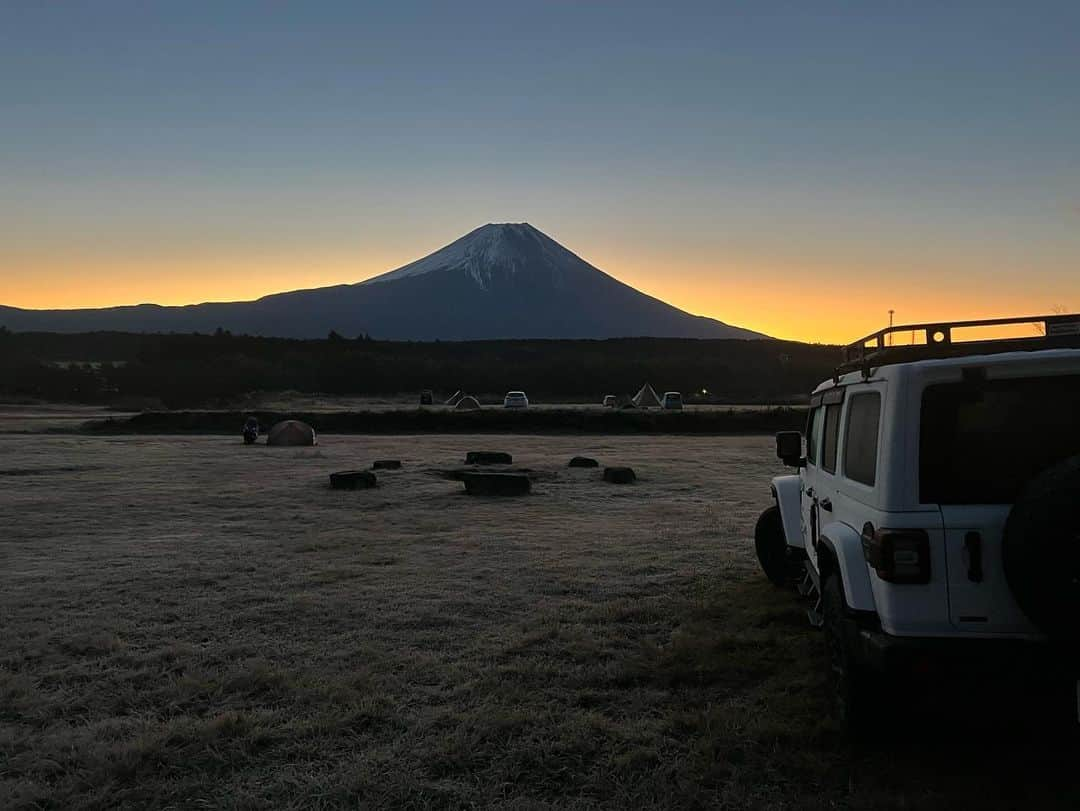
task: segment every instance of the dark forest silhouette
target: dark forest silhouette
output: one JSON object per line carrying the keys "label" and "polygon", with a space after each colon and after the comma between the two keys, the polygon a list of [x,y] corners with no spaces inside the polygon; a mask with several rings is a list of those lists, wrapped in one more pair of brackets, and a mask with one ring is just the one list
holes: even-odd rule
{"label": "dark forest silhouette", "polygon": [[633,393],[646,379],[658,389],[681,390],[689,401],[744,403],[796,401],[833,370],[840,357],[837,347],[770,340],[751,341],[636,338],[600,340],[519,340],[463,342],[385,342],[365,337],[347,339],[333,333],[325,340],[300,340],[239,336],[220,329],[215,334],[151,335],[106,332],[82,334],[18,333],[0,329],[0,396],[111,404],[151,397],[167,407],[196,407],[230,403],[253,391],[292,391],[338,395],[393,395],[428,388],[448,393],[461,389],[478,394],[501,394],[510,389],[525,389],[536,401],[591,402],[607,394]]}

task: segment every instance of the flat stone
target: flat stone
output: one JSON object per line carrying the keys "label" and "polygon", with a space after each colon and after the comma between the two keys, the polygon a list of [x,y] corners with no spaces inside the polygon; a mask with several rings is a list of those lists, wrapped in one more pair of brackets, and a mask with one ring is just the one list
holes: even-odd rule
{"label": "flat stone", "polygon": [[372,469],[377,470],[383,469],[388,470],[394,470],[399,469],[403,466],[400,460],[377,460],[373,462]]}
{"label": "flat stone", "polygon": [[465,464],[487,465],[494,464],[512,464],[513,459],[511,454],[502,452],[478,451],[471,451],[466,454]]}
{"label": "flat stone", "polygon": [[478,473],[470,472],[463,475],[462,479],[465,486],[465,490],[469,495],[482,496],[511,496],[524,495],[530,491],[531,485],[528,476],[522,474],[500,473]]}
{"label": "flat stone", "polygon": [[353,490],[373,488],[377,486],[377,478],[373,472],[365,470],[338,471],[330,474],[330,483],[332,488]]}
{"label": "flat stone", "polygon": [[599,466],[598,461],[592,458],[580,456],[576,456],[570,459],[568,466],[574,468],[594,468]]}
{"label": "flat stone", "polygon": [[629,467],[605,467],[603,477],[605,481],[618,484],[632,483],[637,479],[634,470]]}

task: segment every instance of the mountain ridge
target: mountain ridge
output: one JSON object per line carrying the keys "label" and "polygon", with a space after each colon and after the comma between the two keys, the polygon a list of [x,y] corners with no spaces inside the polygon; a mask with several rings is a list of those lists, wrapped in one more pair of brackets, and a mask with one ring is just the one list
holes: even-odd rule
{"label": "mountain ridge", "polygon": [[528,223],[488,223],[414,262],[360,282],[270,294],[250,301],[216,302],[175,306],[143,304],[93,309],[61,310],[29,310],[0,306],[0,324],[16,331],[81,332],[95,330],[146,332],[203,332],[223,328],[234,332],[271,337],[322,338],[331,330],[347,336],[366,334],[386,340],[475,340],[517,338],[610,338],[615,337],[762,338],[767,336],[706,317],[690,314],[633,288],[597,268]]}

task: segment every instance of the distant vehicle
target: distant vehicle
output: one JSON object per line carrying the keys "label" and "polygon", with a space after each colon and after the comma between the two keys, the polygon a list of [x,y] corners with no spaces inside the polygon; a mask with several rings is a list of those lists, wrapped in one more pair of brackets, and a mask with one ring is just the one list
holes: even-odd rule
{"label": "distant vehicle", "polygon": [[528,398],[523,391],[509,391],[504,398],[504,408],[527,408],[529,404]]}
{"label": "distant vehicle", "polygon": [[607,407],[614,408],[617,403],[617,399],[615,395],[609,394],[610,395],[605,395],[602,401],[602,406]]}
{"label": "distant vehicle", "polygon": [[[845,362],[812,392],[805,441],[796,430],[777,434],[777,456],[795,472],[772,479],[773,505],[760,516],[755,532],[755,548],[766,576],[779,586],[801,579],[800,592],[811,597],[810,622],[824,629],[830,660],[831,695],[836,715],[850,731],[873,727],[893,697],[879,688],[895,676],[915,698],[935,684],[916,675],[971,668],[976,683],[987,673],[1007,672],[1019,660],[1029,675],[1061,687],[1065,712],[1080,670],[1075,650],[1080,603],[1076,528],[1080,511],[1080,314],[890,327],[847,346]],[[1040,322],[1033,337],[954,342],[951,335],[964,328]],[[924,336],[925,343],[892,347],[891,335],[911,332]]]}
{"label": "distant vehicle", "polygon": [[663,395],[662,406],[665,410],[683,410],[683,402],[681,392],[669,391]]}
{"label": "distant vehicle", "polygon": [[242,432],[243,439],[245,444],[253,444],[258,437],[259,429],[258,420],[254,417],[249,417],[245,423]]}
{"label": "distant vehicle", "polygon": [[419,402],[421,406],[433,404],[433,391],[428,389],[424,389],[421,393]]}

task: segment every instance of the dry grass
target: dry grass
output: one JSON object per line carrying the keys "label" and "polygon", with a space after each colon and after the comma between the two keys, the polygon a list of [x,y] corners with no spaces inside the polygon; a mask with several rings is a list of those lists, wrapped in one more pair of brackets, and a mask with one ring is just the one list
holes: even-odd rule
{"label": "dry grass", "polygon": [[[228,438],[0,437],[0,769],[0,808],[209,807],[612,807],[909,808],[1076,803],[1075,788],[1054,758],[1018,739],[985,743],[902,745],[871,752],[850,752],[823,715],[818,636],[806,626],[794,596],[765,586],[753,566],[749,538],[774,468],[767,438],[324,437],[318,449],[245,448]],[[505,500],[471,500],[437,471],[453,467],[469,449],[511,450],[517,465],[541,472],[531,497]],[[405,470],[381,472],[378,490],[340,493],[325,486],[328,471],[367,464],[375,458],[403,458]],[[604,485],[597,471],[563,467],[576,452],[637,468],[638,485]]]}

